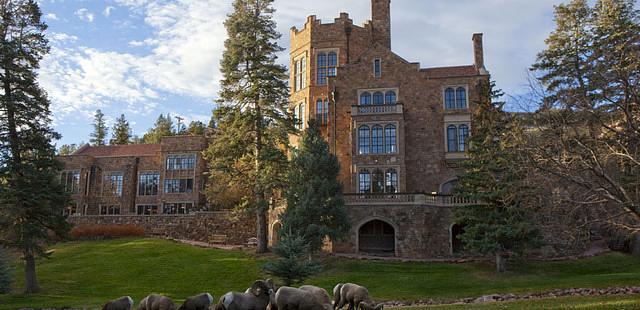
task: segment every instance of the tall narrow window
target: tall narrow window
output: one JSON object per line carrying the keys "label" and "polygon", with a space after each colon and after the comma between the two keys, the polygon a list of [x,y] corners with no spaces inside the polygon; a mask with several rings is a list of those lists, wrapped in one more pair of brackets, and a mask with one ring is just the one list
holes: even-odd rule
{"label": "tall narrow window", "polygon": [[327,76],[332,77],[338,76],[337,75],[337,53],[333,52],[329,52],[328,55],[327,74]]}
{"label": "tall narrow window", "polygon": [[317,56],[317,84],[320,85],[325,85],[327,82],[327,57],[326,53],[319,53]]}
{"label": "tall narrow window", "polygon": [[389,169],[386,171],[385,180],[385,192],[388,193],[397,193],[398,191],[398,175],[396,170],[394,169]]}
{"label": "tall narrow window", "polygon": [[457,129],[455,125],[449,125],[447,128],[447,146],[448,152],[457,152]]}
{"label": "tall narrow window", "polygon": [[138,196],[153,196],[158,194],[158,190],[160,182],[160,176],[159,172],[145,172],[139,174],[138,187]]}
{"label": "tall narrow window", "polygon": [[375,154],[379,154],[384,153],[383,129],[381,125],[374,125],[371,130],[371,135],[372,153]]}
{"label": "tall narrow window", "polygon": [[380,170],[378,169],[373,172],[372,177],[372,192],[375,193],[384,193],[384,183],[385,185],[384,177],[384,173]]}
{"label": "tall narrow window", "polygon": [[80,171],[65,171],[61,173],[61,184],[65,186],[65,191],[72,193],[79,193]]}
{"label": "tall narrow window", "polygon": [[325,122],[323,110],[324,104],[322,99],[318,99],[316,103],[316,119],[319,124],[324,124]]}
{"label": "tall narrow window", "polygon": [[302,103],[298,106],[299,110],[300,120],[301,121],[300,125],[300,129],[304,129],[306,124],[305,117],[305,105],[306,104]]}
{"label": "tall narrow window", "polygon": [[369,154],[370,152],[370,129],[368,126],[364,125],[359,127],[358,132],[358,144],[359,154],[362,155]]}
{"label": "tall narrow window", "polygon": [[324,102],[324,116],[323,121],[324,119],[324,124],[327,124],[329,119],[328,114],[328,99],[325,99]]}
{"label": "tall narrow window", "polygon": [[385,103],[389,105],[393,105],[396,104],[396,100],[397,100],[395,91],[387,91],[385,95]]}
{"label": "tall narrow window", "polygon": [[384,94],[381,92],[375,92],[373,95],[373,104],[376,105],[383,105],[384,103]]}
{"label": "tall narrow window", "polygon": [[121,197],[123,192],[123,174],[120,172],[114,172],[105,175],[104,179],[103,188],[103,194],[107,194],[119,197]]}
{"label": "tall narrow window", "polygon": [[365,170],[364,170],[359,173],[359,193],[371,193],[371,176],[369,172]]}
{"label": "tall narrow window", "polygon": [[458,127],[458,151],[463,152],[467,150],[467,142],[469,134],[468,126],[463,124]]}
{"label": "tall narrow window", "polygon": [[294,77],[295,75],[294,84],[294,89],[296,92],[301,90],[305,88],[306,86],[306,59],[307,58],[303,57],[294,62]]}
{"label": "tall narrow window", "polygon": [[381,76],[381,59],[375,59],[374,62],[374,74],[375,78],[380,78]]}
{"label": "tall narrow window", "polygon": [[465,109],[467,108],[466,91],[463,87],[459,87],[456,91],[456,108],[459,109]]}
{"label": "tall narrow window", "polygon": [[451,109],[455,109],[455,92],[453,88],[447,88],[445,91],[445,109],[449,110]]}
{"label": "tall narrow window", "polygon": [[387,125],[385,128],[384,136],[385,142],[385,153],[395,153],[397,152],[397,148],[396,143],[397,137],[396,126],[394,125]]}
{"label": "tall narrow window", "polygon": [[360,105],[370,105],[371,103],[371,94],[368,92],[362,92],[360,96]]}

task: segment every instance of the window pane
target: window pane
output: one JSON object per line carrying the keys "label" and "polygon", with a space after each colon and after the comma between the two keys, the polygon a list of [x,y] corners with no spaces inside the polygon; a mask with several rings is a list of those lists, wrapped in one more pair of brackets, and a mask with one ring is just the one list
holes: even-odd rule
{"label": "window pane", "polygon": [[385,128],[385,152],[388,153],[396,153],[397,149],[396,144],[397,135],[396,130],[396,126],[392,125],[387,125]]}
{"label": "window pane", "polygon": [[466,92],[464,88],[461,87],[456,90],[456,108],[461,109],[466,109],[467,106],[466,101]]}
{"label": "window pane", "polygon": [[393,91],[387,91],[385,95],[385,103],[388,104],[396,104],[396,93]]}
{"label": "window pane", "polygon": [[324,124],[327,124],[328,122],[328,99],[325,99],[324,102],[324,116],[323,121],[324,119]]}
{"label": "window pane", "polygon": [[331,53],[328,53],[328,67],[337,67],[337,53],[333,52],[329,52]]}
{"label": "window pane", "polygon": [[316,103],[316,119],[319,123],[323,124],[324,122],[323,115],[324,117],[323,110],[323,101],[320,99],[318,99]]}
{"label": "window pane", "polygon": [[398,178],[397,171],[394,169],[390,169],[386,171],[385,182],[385,192],[388,193],[397,193],[398,191]]}
{"label": "window pane", "polygon": [[457,131],[456,126],[452,125],[449,125],[447,129],[448,152],[457,152]]}
{"label": "window pane", "polygon": [[383,193],[384,191],[384,175],[382,171],[380,170],[375,170],[372,176],[372,192],[375,193]]}
{"label": "window pane", "polygon": [[382,126],[376,125],[374,126],[373,126],[371,131],[372,149],[372,153],[375,154],[379,154],[384,153],[383,136],[383,130]]}
{"label": "window pane", "polygon": [[370,173],[366,171],[362,171],[359,175],[359,193],[370,193],[371,191],[371,178]]}
{"label": "window pane", "polygon": [[469,133],[468,132],[468,126],[466,125],[460,125],[458,130],[458,134],[459,144],[458,149],[461,153],[462,152],[467,150],[467,142]]}
{"label": "window pane", "polygon": [[374,62],[374,76],[377,78],[381,77],[381,60],[379,59],[375,59]]}
{"label": "window pane", "polygon": [[371,94],[368,92],[363,92],[360,96],[360,105],[367,105],[371,104]]}
{"label": "window pane", "polygon": [[317,57],[317,63],[318,67],[326,67],[327,65],[327,57],[325,53],[319,53]]}
{"label": "window pane", "polygon": [[380,105],[384,104],[384,96],[382,92],[375,92],[373,95],[373,104],[376,105]]}
{"label": "window pane", "polygon": [[361,155],[370,153],[370,131],[368,126],[361,126],[358,131],[358,138],[359,154]]}
{"label": "window pane", "polygon": [[445,107],[447,110],[451,109],[455,109],[455,92],[453,88],[447,88],[445,91]]}

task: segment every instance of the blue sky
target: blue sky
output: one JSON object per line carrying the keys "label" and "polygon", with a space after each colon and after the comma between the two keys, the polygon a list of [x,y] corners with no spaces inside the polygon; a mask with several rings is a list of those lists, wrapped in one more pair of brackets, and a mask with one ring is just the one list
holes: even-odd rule
{"label": "blue sky", "polygon": [[[226,15],[231,9],[231,0],[40,0],[41,8],[49,28],[47,32],[53,51],[43,60],[40,72],[40,82],[51,98],[55,129],[64,136],[57,144],[87,142],[95,109],[102,109],[110,124],[123,112],[132,125],[134,134],[141,135],[152,126],[159,113],[183,116],[187,121],[196,120],[208,121],[218,91],[219,65],[226,33],[223,24]],[[407,60],[420,62],[424,67],[471,64],[473,59],[471,37],[474,32],[484,32],[485,62],[497,83],[508,94],[513,96],[526,92],[527,69],[535,60],[535,54],[544,48],[544,40],[553,28],[553,6],[561,0],[392,0],[392,49]],[[301,27],[308,15],[314,14],[327,23],[347,11],[357,25],[370,18],[370,0],[275,0],[277,27],[283,35],[280,44],[286,48],[289,44],[289,27]],[[281,63],[288,63],[288,50],[281,55]]]}

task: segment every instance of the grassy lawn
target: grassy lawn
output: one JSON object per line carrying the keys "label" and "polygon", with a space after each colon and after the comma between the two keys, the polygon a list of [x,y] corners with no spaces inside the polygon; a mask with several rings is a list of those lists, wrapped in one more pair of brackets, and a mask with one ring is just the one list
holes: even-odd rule
{"label": "grassy lawn", "polygon": [[[214,249],[203,249],[169,241],[152,239],[122,239],[96,242],[69,242],[54,246],[51,259],[38,261],[38,275],[43,290],[41,294],[28,297],[18,294],[0,296],[0,309],[13,309],[23,307],[97,307],[109,299],[129,294],[137,301],[151,292],[165,294],[176,300],[204,291],[212,292],[216,298],[230,290],[243,291],[256,279],[265,277],[259,267],[264,259],[239,251],[226,251]],[[607,255],[578,261],[556,262],[536,262],[512,267],[516,271],[503,275],[495,275],[490,264],[471,263],[462,264],[380,262],[334,259],[329,260],[326,270],[307,282],[330,290],[337,282],[354,282],[367,286],[376,300],[414,300],[428,298],[446,299],[477,296],[496,293],[520,293],[546,291],[557,288],[580,287],[600,287],[640,285],[640,260],[626,255],[612,253]],[[22,266],[16,261],[14,292],[19,292],[23,286]],[[633,302],[634,298],[627,300],[613,298],[589,302]],[[584,299],[568,299],[568,303],[582,303]],[[637,302],[629,307],[640,307]],[[443,307],[443,309],[457,309],[454,307]],[[541,304],[542,309],[550,306]]]}

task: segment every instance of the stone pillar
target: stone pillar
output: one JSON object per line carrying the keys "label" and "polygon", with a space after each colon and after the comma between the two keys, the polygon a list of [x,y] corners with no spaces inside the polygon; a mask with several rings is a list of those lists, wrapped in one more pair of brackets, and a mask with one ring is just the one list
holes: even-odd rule
{"label": "stone pillar", "polygon": [[488,73],[485,67],[484,61],[483,48],[483,33],[474,33],[472,39],[473,43],[474,59],[474,64],[479,74],[486,75]]}
{"label": "stone pillar", "polygon": [[391,32],[390,9],[390,0],[371,0],[372,10],[372,17],[373,37],[375,42],[377,42],[390,49],[391,47]]}

